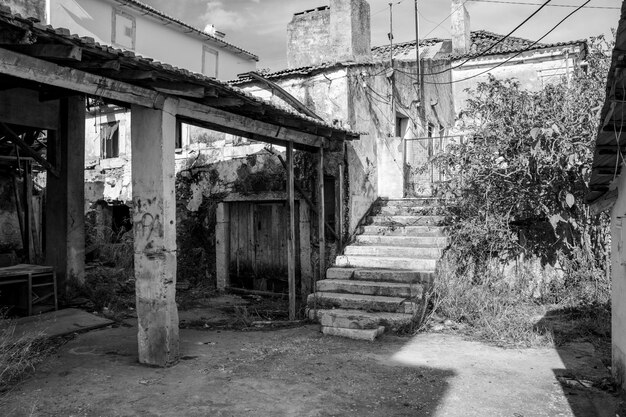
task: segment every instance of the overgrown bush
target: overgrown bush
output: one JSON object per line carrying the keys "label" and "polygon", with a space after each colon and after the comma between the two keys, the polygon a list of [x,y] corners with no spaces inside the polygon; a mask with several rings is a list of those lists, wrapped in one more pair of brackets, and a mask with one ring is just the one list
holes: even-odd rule
{"label": "overgrown bush", "polygon": [[564,79],[539,91],[525,91],[517,80],[502,80],[491,77],[471,90],[461,129],[468,134],[462,140],[450,146],[433,161],[446,172],[448,180],[437,187],[436,195],[448,202],[451,243],[438,274],[431,303],[435,313],[467,326],[473,335],[498,343],[529,346],[551,342],[555,332],[537,323],[549,310],[586,308],[590,311],[605,311],[610,298],[609,262],[610,232],[608,215],[592,216],[586,203],[600,110],[604,102],[606,77],[610,62],[607,52],[612,46],[603,37],[590,39],[586,70],[576,69],[571,80]]}
{"label": "overgrown bush", "polygon": [[[441,183],[436,191],[438,196],[454,202],[449,208],[453,238],[451,250],[456,254],[458,274],[465,275],[471,272],[470,282],[480,285],[485,278],[488,266],[495,258],[504,263],[537,257],[545,264],[562,267],[565,276],[564,285],[579,288],[582,302],[605,296],[610,237],[608,215],[592,216],[585,200],[588,190],[595,139],[599,122],[598,112],[603,104],[609,58],[604,51],[609,47],[602,37],[590,40],[587,71],[577,69],[571,80],[564,79],[537,92],[522,89],[517,80],[502,80],[491,77],[471,91],[463,121],[463,130],[468,133],[464,140],[450,146],[434,161],[447,172],[449,181]],[[557,291],[554,295],[557,299],[566,296]]]}

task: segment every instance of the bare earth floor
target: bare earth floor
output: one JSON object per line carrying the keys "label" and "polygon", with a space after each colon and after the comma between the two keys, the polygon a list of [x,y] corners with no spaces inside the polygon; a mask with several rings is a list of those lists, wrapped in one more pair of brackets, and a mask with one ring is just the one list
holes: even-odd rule
{"label": "bare earth floor", "polygon": [[561,349],[514,350],[497,348],[449,334],[430,333],[408,338],[385,336],[374,343],[322,336],[315,325],[272,331],[181,330],[182,361],[170,369],[150,368],[138,365],[136,355],[136,326],[129,320],[130,327],[107,328],[80,335],[63,346],[28,379],[0,400],[0,416],[345,416],[491,416],[504,417],[574,416],[578,417],[615,416],[616,397],[587,385],[609,374],[594,356],[591,345],[582,343]]}

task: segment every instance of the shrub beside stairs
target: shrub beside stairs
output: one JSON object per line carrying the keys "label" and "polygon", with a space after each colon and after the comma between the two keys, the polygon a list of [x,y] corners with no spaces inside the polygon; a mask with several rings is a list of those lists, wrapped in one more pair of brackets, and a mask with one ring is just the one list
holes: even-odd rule
{"label": "shrub beside stairs", "polygon": [[439,200],[427,197],[399,199],[379,199],[372,208],[372,214],[351,244],[346,247],[343,255],[337,256],[334,266],[327,270],[326,279],[317,282],[315,293],[309,295],[307,302],[309,318],[320,323],[324,334],[348,337],[354,339],[373,340],[387,330],[394,331],[411,324],[415,317],[422,314],[425,291],[432,285],[438,260],[447,244]]}

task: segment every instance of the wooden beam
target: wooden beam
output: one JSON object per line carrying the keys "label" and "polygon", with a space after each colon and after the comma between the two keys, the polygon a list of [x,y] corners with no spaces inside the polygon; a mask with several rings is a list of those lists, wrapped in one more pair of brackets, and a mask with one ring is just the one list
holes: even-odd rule
{"label": "wooden beam", "polygon": [[0,49],[0,74],[10,75],[19,78],[67,89],[94,96],[116,100],[151,108],[162,108],[165,98],[163,94],[144,88],[135,86],[121,82],[60,65],[4,49]]}
{"label": "wooden beam", "polygon": [[237,98],[223,97],[225,98],[212,98],[203,100],[203,103],[209,106],[214,107],[236,107],[243,106],[245,103],[243,99]]}
{"label": "wooden beam", "polygon": [[195,98],[205,98],[205,87],[200,85],[182,82],[176,82],[156,81],[154,82],[150,82],[147,86],[155,90],[165,94]]}
{"label": "wooden beam", "polygon": [[115,60],[88,61],[75,64],[72,66],[78,69],[87,71],[94,70],[103,70],[120,71],[121,67],[120,60],[114,59]]}
{"label": "wooden beam", "polygon": [[249,77],[262,84],[269,89],[285,102],[301,113],[318,120],[322,120],[323,119],[307,107],[292,95],[277,84],[263,77],[255,72],[251,72],[239,75],[239,77]]}
{"label": "wooden beam", "polygon": [[20,148],[36,161],[43,167],[56,177],[60,177],[57,169],[44,158],[36,152],[27,144],[5,124],[0,122],[0,130],[10,137],[8,139]]}
{"label": "wooden beam", "polygon": [[48,59],[63,61],[82,61],[82,48],[70,45],[46,44],[33,44],[31,45],[18,45],[12,48],[21,53],[29,55],[37,58]]}
{"label": "wooden beam", "polygon": [[133,70],[125,69],[123,70],[104,70],[98,71],[98,73],[107,77],[127,81],[135,81],[152,80],[156,80],[157,75],[154,71],[144,70]]}
{"label": "wooden beam", "polygon": [[[326,145],[324,140],[318,136],[256,120],[243,116],[190,101],[181,99],[178,106],[178,115],[192,120],[196,120],[211,124],[216,130],[225,131],[226,133],[239,132],[244,134],[236,133],[247,137],[246,134],[251,134],[256,135],[260,138],[274,139],[285,142],[293,142],[294,146],[298,144],[313,148],[318,148]],[[220,128],[225,126],[230,132]]]}
{"label": "wooden beam", "polygon": [[318,280],[323,280],[325,277],[326,267],[325,269],[326,262],[325,261],[326,257],[325,224],[325,212],[324,189],[324,149],[320,148],[318,152],[318,158],[317,175],[318,179],[317,190],[317,200],[318,222],[319,261]]}
{"label": "wooden beam", "polygon": [[295,218],[294,163],[294,147],[291,141],[287,147],[287,185],[288,229],[287,255],[288,265],[289,308],[289,320],[295,320],[296,316],[296,277],[295,268],[296,264],[295,243]]}

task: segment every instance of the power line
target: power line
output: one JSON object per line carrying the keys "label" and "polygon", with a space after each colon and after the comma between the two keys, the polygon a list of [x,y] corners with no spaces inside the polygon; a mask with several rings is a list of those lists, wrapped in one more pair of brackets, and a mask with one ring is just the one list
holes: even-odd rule
{"label": "power line", "polygon": [[546,33],[530,45],[524,49],[516,53],[504,61],[493,67],[480,73],[474,75],[463,79],[455,80],[448,82],[424,82],[425,84],[442,85],[451,84],[466,81],[485,74],[505,64],[521,54],[530,50],[534,46],[551,33],[559,26],[575,13],[585,7],[591,0],[588,0],[580,6],[575,9],[566,16],[554,26]]}
{"label": "power line", "polygon": [[462,66],[471,60],[485,55],[492,50],[498,45],[508,38],[521,27],[525,24],[536,15],[544,8],[549,5],[552,0],[547,0],[535,11],[512,30],[507,34],[503,37],[498,40],[490,46],[475,56],[467,58],[467,59],[454,67],[450,67],[442,71],[437,72],[428,74],[429,75],[436,75],[444,73],[451,70],[456,69]]}
{"label": "power line", "polygon": [[[513,1],[497,0],[469,0],[467,1],[478,2],[495,3],[502,4],[525,5],[532,6],[536,5],[540,5],[542,3],[533,3]],[[616,10],[620,10],[620,7],[602,6],[588,6],[584,8],[591,9],[597,9]],[[551,7],[574,8],[579,7],[575,5],[563,4],[552,4],[548,6]]]}
{"label": "power line", "polygon": [[[463,2],[438,24],[429,32],[425,35],[422,37],[425,39],[448,19],[457,11],[463,7],[468,0],[464,0]],[[416,48],[420,47],[418,46],[416,40]]]}

